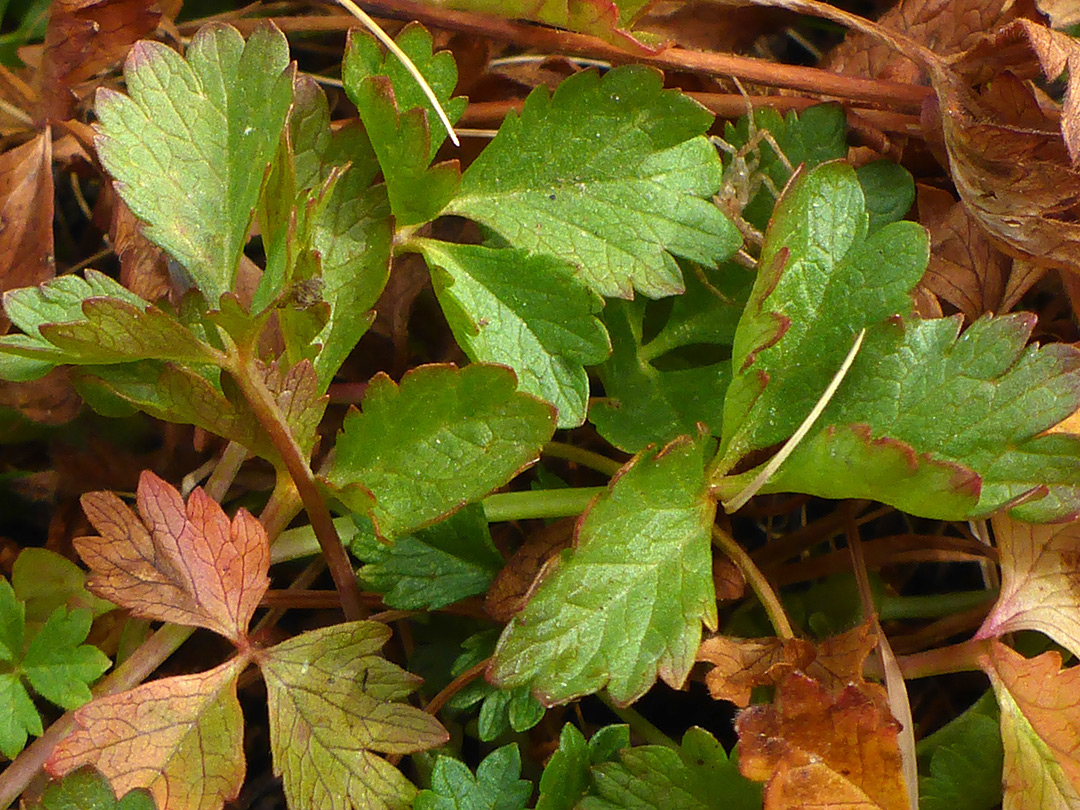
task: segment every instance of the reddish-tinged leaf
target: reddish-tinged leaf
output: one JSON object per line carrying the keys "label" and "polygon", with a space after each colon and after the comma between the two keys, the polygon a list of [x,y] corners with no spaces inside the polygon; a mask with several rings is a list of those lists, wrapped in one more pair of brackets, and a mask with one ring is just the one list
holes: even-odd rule
{"label": "reddish-tinged leaf", "polygon": [[1022,523],[1000,515],[991,519],[995,538],[999,548],[1002,579],[1002,588],[997,602],[978,633],[977,638],[992,638],[1020,630],[1036,630],[1049,636],[1076,655],[1080,655],[1080,523],[1037,525]]}
{"label": "reddish-tinged leaf", "polygon": [[909,801],[902,774],[897,735],[899,726],[887,709],[887,696],[881,687],[873,684],[849,685],[834,698],[821,684],[798,672],[778,688],[775,704],[754,706],[741,712],[736,722],[740,742],[739,767],[745,777],[766,782],[764,810],[893,810],[909,810]]}
{"label": "reddish-tinged leaf", "polygon": [[576,518],[567,518],[540,528],[528,535],[524,542],[507,561],[496,577],[485,596],[484,607],[486,613],[498,622],[507,622],[525,605],[530,591],[541,569],[550,561],[572,545]]}
{"label": "reddish-tinged leaf", "polygon": [[86,493],[81,501],[89,519],[102,536],[76,538],[75,547],[93,572],[86,585],[91,591],[125,607],[140,617],[211,629],[238,644],[244,642],[249,621],[268,585],[269,548],[265,532],[256,519],[242,508],[231,522],[219,505],[197,487],[185,505],[178,491],[147,470],[140,477],[137,500],[138,516],[111,492]]}
{"label": "reddish-tinged leaf", "polygon": [[420,680],[377,654],[391,634],[384,624],[362,621],[327,627],[302,634],[263,652],[258,660],[267,685],[274,773],[282,776],[289,807],[325,810],[408,810],[417,789],[398,771],[375,752],[409,754],[446,743],[448,734],[434,717],[401,701],[420,684]]}
{"label": "reddish-tinged leaf", "polygon": [[852,683],[861,683],[863,679],[863,669],[867,657],[877,644],[877,636],[869,620],[841,634],[825,639],[818,645],[816,658],[806,669],[806,674],[818,681],[828,690],[838,690]]}
{"label": "reddish-tinged leaf", "polygon": [[1032,659],[1027,659],[994,639],[979,664],[990,677],[1001,709],[1002,742],[1004,746],[1004,791],[1003,810],[1072,810],[1080,805],[1080,668],[1061,669],[1061,655],[1056,652],[1049,652]]}
{"label": "reddish-tinged leaf", "polygon": [[70,118],[77,99],[74,86],[99,72],[119,64],[134,42],[156,29],[161,13],[154,4],[143,0],[54,0],[51,5],[41,65],[36,79],[40,95],[38,119],[45,122],[60,121]]}
{"label": "reddish-tinged leaf", "polygon": [[[34,286],[55,276],[53,257],[53,198],[51,134],[46,130],[31,141],[0,155],[0,292],[27,286]],[[0,333],[6,332],[11,321],[0,311]]]}
{"label": "reddish-tinged leaf", "polygon": [[242,744],[243,720],[236,694],[236,680],[246,661],[238,658],[207,672],[157,680],[119,694],[95,700],[75,712],[76,730],[57,746],[45,766],[56,777],[88,763],[93,765],[108,778],[115,792],[121,795],[136,787],[150,790],[160,810],[217,810],[238,794],[246,771]]}

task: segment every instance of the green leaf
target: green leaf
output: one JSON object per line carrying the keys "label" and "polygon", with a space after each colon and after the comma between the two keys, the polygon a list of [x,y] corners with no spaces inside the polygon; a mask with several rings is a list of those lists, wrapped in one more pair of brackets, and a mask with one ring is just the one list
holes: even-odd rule
{"label": "green leaf", "polygon": [[358,574],[367,587],[384,594],[384,602],[391,607],[409,610],[418,609],[437,610],[467,597],[485,593],[505,561],[493,545],[482,507],[474,503],[432,526],[398,538],[390,546],[378,541],[373,534],[357,533],[352,544],[352,552],[366,563]]}
{"label": "green leaf", "polygon": [[90,765],[71,772],[60,780],[49,785],[38,802],[32,805],[33,810],[155,810],[156,805],[149,791],[142,789],[131,789],[119,801],[107,779]]}
{"label": "green leaf", "polygon": [[[427,168],[446,135],[433,107],[421,93],[418,83],[405,70],[393,54],[384,55],[371,34],[353,29],[348,40],[342,66],[342,79],[347,94],[356,106],[375,151],[385,179],[391,208],[399,226],[418,225],[434,219],[457,191],[461,178],[458,162],[448,162]],[[412,24],[402,31],[396,41],[428,81],[452,122],[456,121],[465,109],[466,99],[450,97],[457,82],[457,70],[452,55],[446,51],[433,55],[431,35],[420,24]]]}
{"label": "green leaf", "polygon": [[762,249],[758,277],[736,332],[732,357],[734,375],[725,397],[721,472],[731,469],[746,454],[769,447],[788,438],[813,407],[850,350],[856,333],[862,328],[913,311],[910,292],[927,267],[929,243],[925,230],[915,223],[897,222],[869,234],[863,194],[854,170],[847,163],[835,162],[821,165],[792,181],[776,209]]}
{"label": "green leaf", "polygon": [[660,807],[670,810],[759,810],[762,800],[762,786],[742,776],[734,759],[729,759],[722,746],[707,731],[694,727],[687,732],[678,751],[662,746],[642,746],[623,750],[618,763],[603,763],[592,767],[592,790],[577,806],[582,810],[653,810]]}
{"label": "green leaf", "polygon": [[535,810],[573,810],[588,787],[589,750],[583,734],[573,725],[565,723],[560,734],[559,746],[545,767],[539,783],[539,796]]}
{"label": "green leaf", "polygon": [[623,705],[634,701],[650,688],[658,675],[676,689],[684,683],[700,641],[702,621],[714,629],[717,618],[711,570],[710,531],[715,509],[702,471],[705,441],[682,437],[661,450],[647,450],[632,459],[582,517],[577,530],[577,544],[541,582],[523,610],[507,625],[496,649],[488,679],[502,687],[529,685],[540,700],[549,706],[607,687],[612,699]]}
{"label": "green leaf", "polygon": [[557,407],[559,428],[577,427],[584,423],[590,384],[584,366],[604,362],[611,349],[603,324],[595,316],[602,306],[602,300],[579,280],[573,269],[554,257],[511,249],[497,249],[417,239],[414,243],[432,269],[433,285],[456,340],[472,361],[508,365],[517,375],[520,390],[536,395]]}
{"label": "green leaf", "polygon": [[64,556],[43,548],[27,547],[20,552],[12,568],[11,582],[16,598],[24,602],[27,623],[43,623],[56,608],[62,605],[69,608],[87,608],[94,617],[115,609],[113,603],[90,594],[85,588],[86,572]]}
{"label": "green leaf", "polygon": [[13,759],[25,745],[29,734],[40,735],[43,731],[40,716],[23,682],[28,681],[38,694],[65,709],[77,708],[91,698],[87,685],[97,679],[110,665],[109,659],[94,646],[82,644],[90,630],[91,618],[88,610],[69,611],[62,606],[56,608],[26,647],[25,608],[6,579],[0,579],[0,664],[0,743],[0,754]]}
{"label": "green leaf", "polygon": [[520,754],[516,743],[511,743],[488,754],[478,767],[474,778],[467,765],[444,755],[437,758],[432,778],[432,789],[420,791],[413,805],[416,810],[523,810],[532,792],[532,782],[519,778],[521,770]]}
{"label": "green leaf", "polygon": [[236,273],[265,174],[275,150],[291,98],[288,45],[284,35],[269,23],[256,29],[246,44],[234,27],[212,23],[195,34],[184,59],[164,44],[148,41],[137,42],[127,58],[124,71],[128,96],[103,88],[97,96],[96,111],[100,121],[99,155],[131,210],[147,224],[145,235],[173,255],[212,305],[225,293],[234,289]]}
{"label": "green leaf", "polygon": [[721,167],[716,151],[702,135],[713,119],[709,112],[679,92],[663,89],[660,74],[645,67],[622,67],[607,72],[602,78],[592,71],[578,73],[564,81],[551,98],[544,87],[530,93],[520,117],[508,114],[496,137],[465,172],[458,194],[445,211],[474,219],[500,233],[513,247],[552,255],[579,268],[583,279],[600,295],[632,298],[633,288],[653,298],[680,293],[685,288],[675,255],[712,265],[731,256],[742,242],[737,230],[709,200],[719,187]]}
{"label": "green leaf", "polygon": [[[488,742],[495,740],[509,730],[521,733],[535,727],[544,716],[546,709],[532,696],[527,687],[508,689],[496,688],[483,679],[475,679],[447,702],[448,708],[463,710],[479,703],[480,707],[477,723],[477,733],[481,741]],[[464,640],[461,645],[462,652],[451,666],[451,675],[458,676],[490,657],[494,650],[498,635],[497,629],[478,633]]]}
{"label": "green leaf", "polygon": [[448,734],[433,716],[402,702],[419,684],[419,679],[384,659],[377,652],[390,637],[390,629],[376,622],[358,621],[312,630],[264,651],[258,660],[267,685],[274,773],[284,777],[284,789],[290,806],[343,810],[382,807],[396,810],[410,807],[416,790],[404,776],[375,752],[406,755],[445,743]]}
{"label": "green leaf", "polygon": [[[1027,346],[1036,318],[1020,313],[996,318],[984,317],[960,334],[961,317],[884,324],[873,329],[840,389],[819,420],[820,428],[805,439],[762,491],[795,491],[835,498],[865,497],[884,501],[914,514],[943,519],[961,519],[993,513],[1018,498],[1045,485],[1047,494],[1009,510],[1013,517],[1031,522],[1059,520],[1080,511],[1080,438],[1067,434],[1040,435],[1080,407],[1080,351],[1069,345]],[[721,484],[723,494],[738,488],[739,478]]]}
{"label": "green leaf", "polygon": [[900,165],[887,160],[879,160],[858,168],[856,172],[865,197],[869,221],[869,232],[875,231],[880,227],[889,223],[900,220],[907,214],[915,200],[915,186],[913,176]]}
{"label": "green leaf", "polygon": [[429,524],[502,486],[537,459],[541,447],[552,435],[555,417],[550,407],[528,395],[515,392],[514,374],[501,367],[474,365],[461,369],[435,365],[421,367],[407,373],[398,386],[383,374],[372,379],[365,394],[363,414],[353,410],[346,417],[328,482],[335,492],[354,512],[370,513],[380,535],[388,539]]}
{"label": "green leaf", "polygon": [[[767,177],[774,187],[770,189],[763,183],[749,199],[742,213],[744,219],[761,230],[765,229],[776,201],[775,193],[784,188],[792,173],[787,166],[811,168],[825,162],[844,158],[848,153],[846,117],[842,106],[834,102],[812,106],[800,113],[789,111],[785,117],[771,107],[759,107],[753,111],[754,133],[751,133],[749,116],[744,116],[734,123],[725,122],[724,138],[731,148],[743,151],[745,166],[749,174],[741,180],[749,183],[751,191],[757,175]],[[733,155],[723,154],[724,167],[728,172],[727,179],[738,180],[738,170],[732,169]],[[767,140],[760,136],[767,131],[787,160],[787,164],[782,161]],[[746,147],[753,137],[761,138],[755,148]]]}
{"label": "green leaf", "polygon": [[989,810],[1000,805],[1002,798],[1003,745],[1001,740],[1000,715],[993,691],[988,691],[969,709],[933,734],[919,742],[917,750],[920,767],[919,802],[921,810]]}
{"label": "green leaf", "polygon": [[[612,357],[598,368],[606,396],[593,402],[589,416],[602,437],[626,452],[638,452],[650,443],[666,443],[679,435],[696,433],[699,422],[718,433],[722,420],[724,394],[730,379],[730,345],[753,278],[745,269],[727,262],[703,281],[704,267],[684,273],[687,289],[683,295],[657,302],[609,302],[604,314],[613,344]],[[663,325],[656,329],[657,314]]]}
{"label": "green leaf", "polygon": [[27,334],[0,337],[0,350],[45,361],[48,368],[58,364],[91,364],[114,363],[153,358],[195,363],[212,362],[212,350],[174,317],[140,298],[108,277],[93,270],[87,270],[85,279],[74,275],[61,276],[40,286],[16,289],[4,294],[4,307],[12,322]]}

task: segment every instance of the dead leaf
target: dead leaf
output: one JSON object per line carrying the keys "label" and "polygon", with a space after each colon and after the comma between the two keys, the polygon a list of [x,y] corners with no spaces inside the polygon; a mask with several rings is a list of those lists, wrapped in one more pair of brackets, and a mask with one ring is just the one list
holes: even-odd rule
{"label": "dead leaf", "polygon": [[839,635],[828,638],[818,644],[814,661],[805,668],[806,674],[818,681],[828,690],[834,691],[852,684],[859,684],[863,682],[863,673],[866,660],[877,644],[877,634],[871,622],[867,621]]}
{"label": "dead leaf", "polygon": [[1039,10],[1049,18],[1053,28],[1066,28],[1080,23],[1080,6],[1073,0],[1035,0]]}
{"label": "dead leaf", "polygon": [[102,71],[120,64],[133,44],[156,29],[162,14],[155,5],[144,0],[54,0],[51,5],[41,64],[35,79],[39,97],[36,119],[41,122],[61,121],[72,117],[73,109],[79,98],[74,91],[77,85]]}
{"label": "dead leaf", "polygon": [[131,610],[135,616],[213,630],[240,645],[246,645],[247,626],[268,585],[269,547],[265,531],[255,518],[241,508],[231,522],[218,504],[197,487],[185,505],[178,491],[147,470],[140,477],[137,498],[138,516],[112,492],[91,492],[82,497],[82,505],[92,525],[102,534],[98,537],[80,537],[74,541],[76,549],[93,572],[86,583],[89,590]]}
{"label": "dead leaf", "polygon": [[1080,655],[1080,522],[1040,525],[1026,524],[1002,515],[991,518],[995,539],[999,549],[1002,581],[999,598],[975,638],[992,638],[1020,630],[1036,630],[1049,636],[1076,655]]}
{"label": "dead leaf", "polygon": [[[144,299],[153,303],[165,299],[176,305],[182,296],[180,289],[173,281],[168,270],[168,259],[164,251],[145,237],[139,222],[123,200],[116,194],[112,183],[107,183],[99,199],[99,206],[105,203],[107,212],[103,230],[107,230],[112,247],[120,261],[120,283]],[[98,219],[97,209],[94,220]]]}
{"label": "dead leaf", "polygon": [[851,810],[908,810],[908,796],[903,780],[897,736],[899,725],[888,712],[886,692],[876,684],[849,685],[834,698],[820,683],[801,673],[794,673],[778,689],[774,704],[753,706],[740,712],[736,722],[740,748],[739,769],[745,777],[766,783],[763,810],[836,810],[839,806]]}
{"label": "dead leaf", "polygon": [[781,639],[776,637],[761,639],[745,639],[718,635],[705,639],[700,646],[695,660],[712,664],[713,668],[706,673],[706,684],[713,699],[730,701],[743,708],[749,705],[753,689],[762,686],[777,686],[796,670],[805,669],[813,660],[816,654],[812,643],[801,639]]}
{"label": "dead leaf", "polygon": [[991,679],[1001,710],[1001,724],[1004,755],[1003,783],[1004,787],[1003,810],[1026,810],[1036,806],[1041,810],[1072,810],[1080,805],[1080,668],[1061,669],[1062,658],[1058,652],[1048,652],[1029,660],[995,639],[989,643],[987,654],[981,657],[979,664]]}
{"label": "dead leaf", "polygon": [[[981,35],[1015,18],[1022,4],[1007,0],[900,0],[878,20],[880,25],[911,38],[938,54],[947,55],[967,49]],[[833,49],[823,60],[821,67],[840,73],[912,84],[922,83],[923,68],[905,57],[893,47],[863,33],[851,32],[840,45]]]}
{"label": "dead leaf", "polygon": [[576,518],[566,518],[557,521],[530,534],[522,545],[509,559],[494,580],[484,600],[484,611],[496,621],[507,622],[521,610],[538,575],[547,563],[572,544]]}
{"label": "dead leaf", "polygon": [[[0,155],[0,292],[27,286],[35,286],[56,276],[53,257],[53,185],[51,167],[51,135],[48,129],[29,142]],[[6,315],[0,312],[0,333],[6,332],[11,323]]]}
{"label": "dead leaf", "polygon": [[45,766],[49,773],[58,777],[86,764],[92,764],[108,778],[114,791],[121,795],[134,788],[147,788],[161,810],[217,810],[239,794],[246,770],[243,748],[243,719],[236,693],[236,680],[246,661],[237,658],[206,672],[156,680],[122,693],[94,700],[75,712],[76,730],[55,748]]}
{"label": "dead leaf", "polygon": [[713,580],[717,601],[733,601],[743,597],[746,587],[746,581],[741,569],[728,556],[721,554],[715,554],[713,560]]}
{"label": "dead leaf", "polygon": [[45,425],[58,425],[65,424],[75,418],[81,410],[82,402],[70,384],[68,368],[57,368],[41,378],[29,382],[13,383],[4,381],[0,383],[0,406],[15,408],[28,420]]}

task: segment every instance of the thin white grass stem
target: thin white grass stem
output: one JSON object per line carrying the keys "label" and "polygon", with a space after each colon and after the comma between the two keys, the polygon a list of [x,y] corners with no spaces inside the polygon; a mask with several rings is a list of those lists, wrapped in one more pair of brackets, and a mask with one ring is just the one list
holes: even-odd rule
{"label": "thin white grass stem", "polygon": [[360,21],[403,65],[420,86],[424,94],[433,106],[439,118],[455,146],[460,146],[460,141],[444,109],[427,81],[409,57],[385,31],[365,12],[351,0],[336,0],[339,4]]}
{"label": "thin white grass stem", "polygon": [[780,450],[748,485],[732,499],[723,502],[723,507],[729,514],[735,512],[749,501],[764,485],[798,446],[825,409],[850,369],[862,345],[866,331],[864,327],[858,334],[851,349],[838,370],[816,404],[794,433],[785,443]]}

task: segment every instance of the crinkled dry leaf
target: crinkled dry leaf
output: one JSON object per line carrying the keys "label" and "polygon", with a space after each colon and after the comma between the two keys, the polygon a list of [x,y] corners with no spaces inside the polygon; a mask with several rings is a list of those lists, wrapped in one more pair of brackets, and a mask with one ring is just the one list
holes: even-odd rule
{"label": "crinkled dry leaf", "polygon": [[71,117],[77,98],[73,91],[76,85],[101,71],[118,65],[135,42],[155,30],[162,15],[155,5],[144,0],[55,0],[51,3],[42,59],[36,84],[40,94],[38,120],[46,122],[61,121]]}
{"label": "crinkled dry leaf", "polygon": [[156,680],[122,693],[98,699],[75,712],[76,730],[56,747],[45,766],[56,777],[89,763],[107,776],[115,792],[122,795],[134,788],[147,788],[161,810],[220,810],[225,802],[236,797],[243,783],[246,767],[242,744],[243,720],[236,694],[236,680],[243,665],[243,659],[235,659],[207,672]]}
{"label": "crinkled dry leaf", "polygon": [[102,193],[108,197],[111,209],[107,226],[113,249],[120,261],[120,280],[123,285],[147,301],[154,302],[170,297],[174,290],[174,285],[168,271],[168,261],[165,252],[143,235],[140,224],[125,202],[114,191],[110,183]]}
{"label": "crinkled dry leaf", "polygon": [[268,585],[269,545],[261,524],[242,508],[231,522],[218,504],[197,487],[186,504],[176,490],[148,470],[140,476],[137,499],[138,516],[112,492],[91,492],[81,498],[88,519],[102,536],[76,538],[75,547],[93,572],[86,586],[96,594],[130,609],[136,616],[211,629],[238,644],[245,642],[248,623]]}
{"label": "crinkled dry leaf", "polygon": [[[55,276],[53,256],[53,195],[51,135],[47,129],[27,143],[0,155],[0,292],[28,286],[34,286]],[[11,321],[0,311],[0,333],[6,332]]]}
{"label": "crinkled dry leaf", "polygon": [[1080,522],[1074,521],[1063,524],[1034,525],[1016,521],[1005,515],[998,515],[991,520],[1000,555],[1002,586],[998,600],[979,632],[977,638],[992,638],[1020,630],[1036,630],[1049,636],[1076,655],[1080,655]]}
{"label": "crinkled dry leaf", "polygon": [[1005,760],[1003,773],[1004,791],[1003,810],[1026,810],[1036,806],[1041,810],[1069,810],[1080,806],[1080,668],[1061,669],[1061,655],[1056,652],[1049,652],[1028,660],[995,639],[990,642],[987,654],[980,659],[980,665],[990,677],[1001,709],[1001,726]]}
{"label": "crinkled dry leaf", "polygon": [[845,632],[823,640],[818,646],[815,660],[805,668],[806,674],[818,681],[827,689],[831,691],[840,689],[850,684],[863,682],[863,670],[866,659],[877,644],[877,635],[869,620]]}
{"label": "crinkled dry leaf", "polygon": [[1073,0],[1036,0],[1036,4],[1041,12],[1049,17],[1053,28],[1064,28],[1080,23],[1080,6]]}
{"label": "crinkled dry leaf", "polygon": [[715,665],[706,674],[706,684],[713,699],[730,701],[741,707],[749,706],[752,689],[761,686],[775,686],[783,681],[796,670],[803,670],[814,660],[815,652],[812,643],[801,639],[746,639],[724,636],[714,636],[703,640],[695,659]]}
{"label": "crinkled dry leaf", "polygon": [[897,741],[898,725],[887,709],[887,696],[880,686],[873,684],[849,685],[834,698],[821,684],[801,673],[792,674],[779,688],[773,705],[757,705],[742,711],[735,722],[740,742],[739,767],[745,777],[766,782],[764,810],[834,810],[839,807],[855,810],[909,810],[909,801],[901,770],[901,757]]}
{"label": "crinkled dry leaf", "polygon": [[[882,26],[914,39],[939,54],[946,55],[968,48],[983,33],[1015,18],[1021,4],[1008,0],[900,0],[878,20]],[[922,68],[899,53],[897,49],[863,33],[851,32],[842,44],[832,50],[821,65],[835,72],[913,84],[918,83],[923,74]]]}

